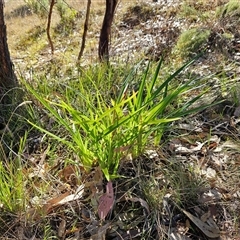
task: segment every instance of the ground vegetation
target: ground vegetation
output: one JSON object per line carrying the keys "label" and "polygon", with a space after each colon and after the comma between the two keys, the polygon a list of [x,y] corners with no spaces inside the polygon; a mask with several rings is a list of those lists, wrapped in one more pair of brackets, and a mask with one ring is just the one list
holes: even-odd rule
{"label": "ground vegetation", "polygon": [[[203,240],[207,239],[236,240],[240,238],[239,221],[240,203],[239,180],[239,168],[240,150],[239,140],[240,94],[239,90],[240,56],[239,1],[231,0],[138,1],[118,1],[112,26],[107,63],[98,61],[98,42],[105,11],[105,1],[92,1],[84,52],[81,59],[77,61],[85,19],[87,5],[85,1],[58,1],[52,13],[51,34],[54,50],[53,55],[47,39],[46,28],[48,12],[44,4],[39,7],[40,1],[18,1],[10,0],[6,2],[5,15],[10,53],[20,85],[25,94],[20,106],[25,105],[26,114],[20,115],[13,110],[18,128],[10,126],[0,136],[0,146],[9,149],[3,152],[0,167],[0,239],[7,239],[162,239]],[[15,146],[17,131],[21,133]]]}

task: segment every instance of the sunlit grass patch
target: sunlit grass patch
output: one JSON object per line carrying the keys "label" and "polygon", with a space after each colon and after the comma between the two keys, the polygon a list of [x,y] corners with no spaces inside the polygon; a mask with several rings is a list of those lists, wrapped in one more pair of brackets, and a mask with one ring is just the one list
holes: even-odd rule
{"label": "sunlit grass patch", "polygon": [[0,170],[1,174],[0,179],[0,189],[1,187],[0,196],[0,203],[1,207],[4,211],[17,212],[25,209],[25,200],[26,202],[24,191],[24,176],[20,165],[18,168],[14,162],[7,163],[1,162],[0,165]]}
{"label": "sunlit grass patch", "polygon": [[226,17],[234,17],[234,16],[236,17],[240,15],[240,5],[239,1],[234,0],[230,0],[229,2],[222,6],[218,7],[216,11],[216,15],[223,18]]}
{"label": "sunlit grass patch", "polygon": [[182,58],[190,58],[192,57],[203,50],[206,45],[208,41],[208,37],[210,36],[210,30],[206,29],[197,28],[193,28],[185,31],[180,35],[174,50],[172,51],[176,51],[176,55],[177,54]]}

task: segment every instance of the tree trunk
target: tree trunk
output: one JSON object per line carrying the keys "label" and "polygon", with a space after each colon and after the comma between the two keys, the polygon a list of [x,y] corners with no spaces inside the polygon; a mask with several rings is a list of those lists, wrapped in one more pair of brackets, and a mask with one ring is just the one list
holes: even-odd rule
{"label": "tree trunk", "polygon": [[118,1],[119,0],[106,0],[106,7],[105,14],[104,18],[100,35],[99,46],[98,52],[99,58],[102,61],[109,61],[109,42],[111,30],[111,26],[113,21],[115,11]]}
{"label": "tree trunk", "polygon": [[88,0],[87,6],[86,17],[85,16],[84,30],[82,38],[82,42],[80,51],[78,57],[78,62],[80,62],[81,57],[82,57],[85,46],[86,38],[88,29],[90,14],[91,0]]}
{"label": "tree trunk", "polygon": [[4,20],[4,10],[3,12],[4,4],[4,0],[0,0],[0,104],[8,104],[12,103],[12,93],[10,90],[17,86],[18,86],[18,84],[16,76],[13,70],[13,65],[10,58],[10,55],[8,47],[7,40],[6,26]]}
{"label": "tree trunk", "polygon": [[52,56],[54,53],[54,48],[50,33],[50,29],[52,16],[53,8],[56,2],[55,0],[51,0],[49,10],[47,24],[47,37],[50,45],[51,51]]}
{"label": "tree trunk", "polygon": [[4,0],[0,0],[0,157],[1,161],[7,160],[9,159],[8,154],[12,152],[10,149],[10,147],[15,150],[12,151],[17,151],[18,148],[15,149],[15,140],[18,145],[19,141],[18,133],[15,131],[13,135],[13,130],[19,128],[19,112],[17,106],[22,98],[22,91],[18,87],[18,81],[13,69],[13,65],[11,61],[7,41],[7,37],[6,26],[4,20]]}

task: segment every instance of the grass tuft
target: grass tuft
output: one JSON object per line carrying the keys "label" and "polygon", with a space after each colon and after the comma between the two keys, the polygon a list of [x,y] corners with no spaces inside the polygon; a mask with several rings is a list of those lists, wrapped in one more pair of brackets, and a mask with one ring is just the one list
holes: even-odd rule
{"label": "grass tuft", "polygon": [[180,35],[176,45],[175,50],[180,56],[182,58],[190,58],[192,57],[203,50],[203,46],[205,46],[208,41],[208,39],[210,35],[210,30],[206,29],[193,28],[188,30],[187,30]]}
{"label": "grass tuft", "polygon": [[[83,74],[88,80],[78,79],[73,84],[79,88],[66,86],[64,97],[58,94],[50,97],[40,94],[28,84],[26,86],[29,91],[40,103],[48,112],[49,118],[53,118],[64,134],[55,133],[50,130],[31,122],[34,127],[60,142],[70,149],[78,156],[86,170],[90,170],[92,166],[96,164],[100,166],[107,180],[118,177],[118,167],[120,162],[130,153],[135,157],[139,156],[149,145],[154,144],[158,145],[166,127],[170,123],[179,119],[183,116],[190,114],[200,109],[189,109],[190,106],[201,97],[201,94],[185,102],[175,110],[169,111],[169,107],[181,96],[188,93],[190,89],[195,88],[191,84],[192,80],[186,83],[181,84],[173,88],[171,84],[176,76],[194,62],[192,61],[186,64],[172,74],[165,80],[159,82],[158,76],[162,65],[162,59],[155,69],[154,75],[149,74],[151,65],[150,62],[142,72],[136,75],[142,67],[142,63],[137,64],[126,77],[115,99],[113,98],[106,99],[104,94],[98,89],[98,85],[93,78]],[[134,90],[129,86],[132,81],[140,82],[138,89]],[[89,83],[93,87],[89,90]],[[85,86],[83,82],[89,82]],[[140,78],[134,80],[136,76]]]}

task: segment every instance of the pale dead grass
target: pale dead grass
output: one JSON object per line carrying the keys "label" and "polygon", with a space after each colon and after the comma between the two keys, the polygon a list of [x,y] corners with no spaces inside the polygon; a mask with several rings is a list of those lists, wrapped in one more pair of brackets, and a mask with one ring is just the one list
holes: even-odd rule
{"label": "pale dead grass", "polygon": [[[33,15],[28,15],[24,17],[19,16],[15,17],[6,18],[5,20],[7,25],[8,37],[8,42],[10,49],[15,46],[16,40],[23,36],[29,31],[35,27],[38,26],[46,25],[46,19],[41,19],[35,14],[31,14]],[[5,15],[10,15],[16,9],[26,5],[26,3],[22,0],[14,1],[16,0],[9,0],[5,5]],[[87,4],[87,0],[77,0],[79,1],[71,0],[65,1],[73,8],[79,11],[85,11]],[[91,4],[92,11],[104,14],[105,4],[105,0],[94,0]],[[129,4],[134,4],[140,1],[132,0],[134,1],[124,0],[119,0],[119,7],[123,8],[129,6]],[[59,20],[59,15],[54,11],[52,18],[52,28]],[[91,16],[96,22],[98,26],[102,24],[102,15],[100,20],[95,16]]]}
{"label": "pale dead grass", "polygon": [[[7,27],[7,31],[8,43],[12,58],[18,58],[25,54],[19,51],[18,47],[23,37],[29,34],[34,30],[40,26],[46,25],[47,21],[44,19],[39,18],[36,14],[27,14],[24,16],[19,15],[19,16],[13,14],[16,10],[26,6],[25,2],[22,0],[17,1],[11,0],[5,4],[5,20]],[[59,16],[55,13],[53,13],[53,19],[52,24],[54,27],[59,20]],[[27,53],[28,49],[26,49]]]}
{"label": "pale dead grass", "polygon": [[[48,45],[47,35],[43,32],[36,40],[32,39],[29,44],[28,38],[39,28],[46,28],[47,23],[47,19],[42,19],[35,14],[20,16],[22,15],[17,16],[12,13],[17,10],[27,5],[23,0],[16,1],[14,0],[9,0],[5,5],[5,19],[7,27],[8,43],[12,59],[17,67],[18,63],[23,67],[31,61],[30,65],[34,64],[40,60],[38,59],[48,58],[50,48]],[[60,35],[60,39],[54,32],[54,27],[56,27],[60,20],[60,18],[56,10],[53,11],[51,26],[51,33],[56,51],[55,58],[64,62],[75,62],[80,48],[85,18],[85,12],[87,4],[87,0],[80,0],[76,1],[70,0],[66,0],[68,5],[79,12],[82,16],[78,20],[73,36],[69,35],[69,39],[63,39]],[[103,19],[105,8],[105,0],[93,0],[91,6],[91,13],[88,33],[84,55],[85,62],[94,62],[98,57],[97,53],[99,36]],[[129,7],[129,5],[135,4],[141,2],[136,0],[131,1],[125,0],[119,0],[119,2],[116,13],[114,24],[119,21],[121,14],[117,14],[123,11]],[[41,56],[39,56],[39,51],[41,51]]]}

